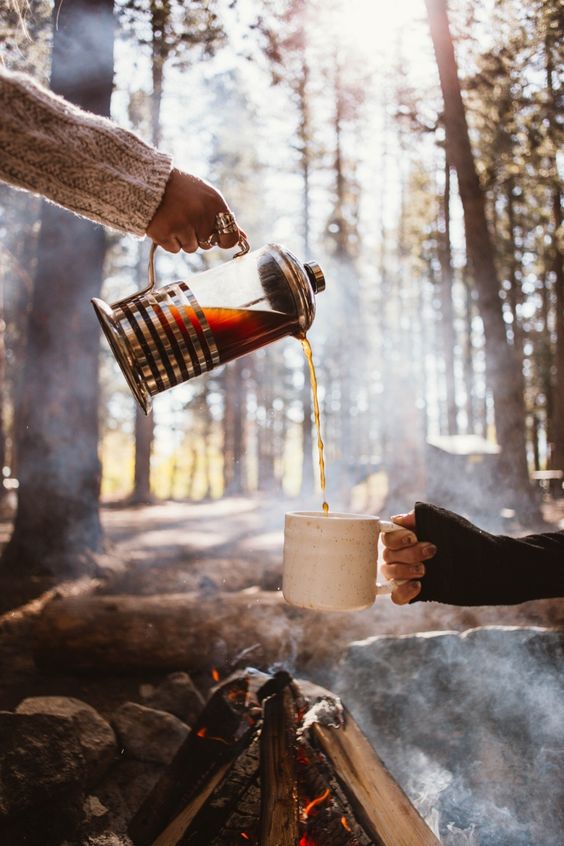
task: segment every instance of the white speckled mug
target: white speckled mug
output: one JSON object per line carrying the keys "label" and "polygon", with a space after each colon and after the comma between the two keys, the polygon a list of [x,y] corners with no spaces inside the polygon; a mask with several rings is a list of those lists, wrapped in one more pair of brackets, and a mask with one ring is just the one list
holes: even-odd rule
{"label": "white speckled mug", "polygon": [[355,514],[314,512],[290,512],[285,514],[283,573],[283,594],[286,601],[295,606],[324,611],[347,611],[360,610],[371,606],[378,594],[391,592],[398,583],[376,584],[379,533],[397,530],[403,528],[389,520],[383,520],[375,516]]}

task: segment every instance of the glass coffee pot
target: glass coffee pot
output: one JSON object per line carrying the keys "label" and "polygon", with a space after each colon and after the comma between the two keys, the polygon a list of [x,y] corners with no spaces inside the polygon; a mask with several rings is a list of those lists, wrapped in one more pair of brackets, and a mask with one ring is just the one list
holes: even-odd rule
{"label": "glass coffee pot", "polygon": [[149,284],[144,290],[110,305],[95,297],[92,302],[107,339],[133,393],[146,414],[150,411],[152,397],[205,372],[288,335],[303,336],[311,326],[315,313],[315,295],[324,290],[325,280],[321,268],[314,262],[301,263],[288,251],[278,244],[268,244],[257,250],[240,255],[226,263],[161,288],[155,288],[154,256],[156,245],[152,244],[149,264]]}

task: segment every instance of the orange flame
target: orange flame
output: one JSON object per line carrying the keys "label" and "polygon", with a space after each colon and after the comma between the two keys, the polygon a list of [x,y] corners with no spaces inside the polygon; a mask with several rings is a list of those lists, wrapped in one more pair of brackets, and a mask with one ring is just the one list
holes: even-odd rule
{"label": "orange flame", "polygon": [[198,737],[205,738],[209,740],[217,741],[229,746],[230,744],[228,741],[221,737],[208,735],[206,727],[201,727],[196,733]]}
{"label": "orange flame", "polygon": [[348,824],[347,820],[345,816],[342,816],[340,821],[342,826],[346,831],[351,832],[352,830]]}
{"label": "orange flame", "polygon": [[217,683],[218,682],[220,678],[218,670],[214,667],[213,669],[212,667],[211,673],[213,681]]}
{"label": "orange flame", "polygon": [[327,799],[330,793],[329,787],[327,788],[323,794],[314,799],[308,803],[304,809],[304,814],[306,817],[310,815],[312,809]]}
{"label": "orange flame", "polygon": [[242,832],[240,836],[246,840],[248,840],[250,839],[248,835],[244,832]]}

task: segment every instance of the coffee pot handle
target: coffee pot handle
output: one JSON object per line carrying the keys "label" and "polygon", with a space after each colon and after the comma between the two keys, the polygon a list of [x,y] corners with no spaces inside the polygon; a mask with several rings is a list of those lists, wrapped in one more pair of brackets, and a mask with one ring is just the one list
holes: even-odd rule
{"label": "coffee pot handle", "polygon": [[[112,304],[112,308],[120,307],[127,304],[137,298],[150,293],[155,287],[156,283],[155,260],[155,253],[159,244],[153,241],[150,248],[148,263],[148,283],[145,288],[130,295]],[[250,249],[249,241],[241,235],[237,245],[240,248],[238,252],[234,254],[233,258],[238,258],[248,253]]]}
{"label": "coffee pot handle", "polygon": [[132,301],[151,292],[155,286],[156,279],[154,261],[155,252],[158,246],[154,241],[151,244],[148,262],[148,285],[141,290],[127,296],[116,302],[112,303],[112,309],[118,308],[128,304]]}
{"label": "coffee pot handle", "polygon": [[[391,580],[384,583],[376,584],[376,591],[377,595],[391,594],[394,590],[407,582],[409,580]],[[405,527],[399,525],[390,520],[379,520],[379,526],[380,532],[385,533],[396,531],[401,529],[405,531]]]}

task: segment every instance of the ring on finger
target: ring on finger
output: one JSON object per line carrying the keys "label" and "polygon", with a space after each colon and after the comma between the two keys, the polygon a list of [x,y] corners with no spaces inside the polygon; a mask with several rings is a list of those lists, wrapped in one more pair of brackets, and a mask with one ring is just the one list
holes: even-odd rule
{"label": "ring on finger", "polygon": [[209,249],[214,246],[218,244],[219,240],[216,232],[212,232],[207,239],[198,239],[198,243],[201,248],[205,249]]}
{"label": "ring on finger", "polygon": [[215,216],[215,229],[214,234],[218,235],[236,233],[239,231],[234,215],[230,213],[220,212]]}

